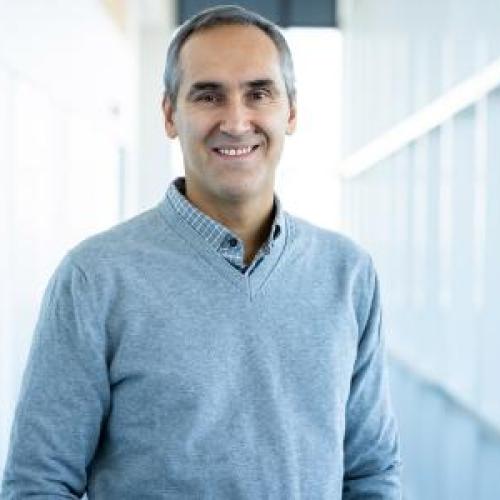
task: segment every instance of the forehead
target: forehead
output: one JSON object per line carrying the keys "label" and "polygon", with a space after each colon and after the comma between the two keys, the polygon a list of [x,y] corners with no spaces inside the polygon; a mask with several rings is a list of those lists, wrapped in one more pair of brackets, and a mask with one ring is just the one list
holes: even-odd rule
{"label": "forehead", "polygon": [[274,80],[278,86],[283,84],[278,50],[270,37],[256,26],[225,25],[205,29],[195,33],[184,43],[180,53],[180,65],[182,69],[182,78],[181,87],[189,85],[194,81],[201,80],[220,81],[224,83],[266,78]]}

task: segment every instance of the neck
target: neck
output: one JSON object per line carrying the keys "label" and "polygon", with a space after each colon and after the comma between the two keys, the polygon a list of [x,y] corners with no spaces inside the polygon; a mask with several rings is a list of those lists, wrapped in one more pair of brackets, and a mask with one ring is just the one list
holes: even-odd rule
{"label": "neck", "polygon": [[260,198],[256,200],[248,200],[244,203],[233,203],[221,204],[219,199],[217,204],[208,202],[193,195],[186,184],[186,198],[201,211],[210,217],[226,227],[243,241],[245,250],[244,262],[248,265],[253,259],[258,250],[266,240],[270,232],[273,220],[273,193],[264,200]]}

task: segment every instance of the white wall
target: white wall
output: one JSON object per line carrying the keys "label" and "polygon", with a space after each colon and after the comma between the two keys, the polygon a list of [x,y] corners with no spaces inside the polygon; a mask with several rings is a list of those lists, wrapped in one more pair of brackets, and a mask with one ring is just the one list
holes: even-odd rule
{"label": "white wall", "polygon": [[0,330],[0,470],[3,470],[12,416],[42,293],[50,275],[66,250],[83,238],[118,222],[120,206],[120,177],[119,148],[126,146],[123,131],[123,116],[116,113],[130,96],[130,52],[128,44],[97,1],[25,0],[20,2],[0,1]]}
{"label": "white wall", "polygon": [[[383,160],[344,182],[344,214],[350,234],[370,250],[379,269],[385,301],[385,322],[390,352],[434,398],[405,399],[405,414],[421,415],[429,427],[406,427],[402,445],[408,459],[407,479],[415,489],[415,498],[447,500],[475,498],[489,500],[492,496],[480,496],[481,472],[494,464],[492,450],[500,457],[500,400],[498,386],[500,378],[500,310],[498,306],[500,291],[500,232],[500,146],[497,138],[500,131],[500,81],[496,89]],[[383,135],[388,129],[499,58],[500,0],[439,2],[428,0],[417,2],[386,0],[379,2],[341,1],[341,19],[345,37],[346,132],[343,150],[350,152]],[[454,421],[452,414],[431,420],[439,413],[422,405],[425,399],[459,408],[468,415],[470,433]],[[432,467],[422,467],[417,475],[413,466],[417,461],[431,463]],[[425,435],[442,436],[443,444],[433,443]],[[491,489],[495,478],[488,478]],[[425,450],[422,441],[431,445]]]}
{"label": "white wall", "polygon": [[284,32],[293,56],[297,82],[297,128],[294,134],[286,137],[282,160],[278,169],[277,189],[287,210],[325,228],[339,230],[341,226],[341,199],[340,180],[335,167],[339,160],[341,151],[340,135],[342,103],[341,91],[342,73],[342,36],[339,30],[331,28],[288,28]]}
{"label": "white wall", "polygon": [[163,74],[167,47],[175,27],[176,12],[174,0],[128,0],[129,21],[128,34],[134,48],[137,79],[134,101],[136,108],[133,138],[135,145],[130,160],[135,167],[129,172],[128,178],[130,209],[124,215],[129,216],[136,212],[150,208],[162,198],[171,179],[183,171],[178,159],[173,155],[174,145],[165,135],[161,103],[163,95]]}

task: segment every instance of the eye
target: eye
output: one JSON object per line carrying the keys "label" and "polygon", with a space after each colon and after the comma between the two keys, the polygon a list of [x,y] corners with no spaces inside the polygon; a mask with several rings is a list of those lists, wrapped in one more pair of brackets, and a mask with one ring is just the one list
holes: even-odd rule
{"label": "eye", "polygon": [[196,97],[196,101],[199,102],[206,103],[210,104],[219,102],[221,100],[221,96],[217,94],[213,93],[206,93],[200,95]]}
{"label": "eye", "polygon": [[270,97],[271,94],[270,94],[269,90],[265,89],[256,89],[251,92],[251,98],[258,101],[263,100]]}

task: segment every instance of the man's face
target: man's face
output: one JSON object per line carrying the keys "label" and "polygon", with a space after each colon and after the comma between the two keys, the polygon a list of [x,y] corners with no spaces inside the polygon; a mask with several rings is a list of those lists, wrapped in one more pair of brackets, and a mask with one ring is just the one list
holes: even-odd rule
{"label": "man's face", "polygon": [[285,133],[292,133],[295,127],[295,106],[290,107],[281,70],[278,52],[273,42],[264,32],[253,26],[228,25],[210,28],[192,35],[181,48],[180,59],[182,77],[175,111],[167,99],[164,105],[165,123],[168,136],[172,138],[179,137],[184,159],[187,190],[191,199],[201,201],[207,206],[222,206],[226,203],[252,201],[271,203],[274,186],[275,171],[281,155]]}

